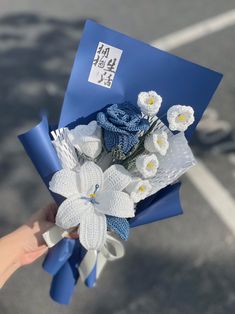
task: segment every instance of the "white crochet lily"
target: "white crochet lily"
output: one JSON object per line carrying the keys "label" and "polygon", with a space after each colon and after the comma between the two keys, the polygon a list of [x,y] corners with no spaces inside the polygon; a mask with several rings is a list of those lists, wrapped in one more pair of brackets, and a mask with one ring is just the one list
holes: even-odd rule
{"label": "white crochet lily", "polygon": [[96,121],[92,121],[87,125],[79,125],[75,128],[69,131],[68,134],[70,140],[73,145],[79,152],[83,153],[89,157],[94,158],[98,157],[102,150],[101,133],[101,128],[98,126]]}
{"label": "white crochet lily", "polygon": [[187,130],[187,129],[194,121],[194,111],[192,107],[190,106],[178,105],[174,105],[168,110],[167,115],[167,119],[169,123],[169,126],[170,130],[175,131],[179,131],[183,132]]}
{"label": "white crochet lily", "polygon": [[143,200],[150,195],[152,188],[152,187],[149,181],[147,180],[143,180],[139,178],[135,178],[126,188],[125,190],[127,191],[134,203],[138,203],[139,201]]}
{"label": "white crochet lily", "polygon": [[147,136],[149,137],[146,137],[144,144],[146,150],[152,153],[159,153],[164,156],[166,153],[169,147],[168,136],[166,132],[164,131],[157,131]]}
{"label": "white crochet lily", "polygon": [[102,169],[93,162],[88,161],[83,164],[78,173],[68,169],[61,170],[55,173],[49,185],[50,190],[67,198],[59,207],[56,217],[56,224],[64,229],[68,229],[79,226],[79,233],[80,241],[87,250],[91,249],[100,250],[105,243],[107,231],[106,215],[124,218],[134,217],[134,204],[128,194],[122,191],[131,182],[131,178],[127,170],[122,165],[113,165],[103,173]]}
{"label": "white crochet lily", "polygon": [[153,116],[156,115],[160,108],[162,101],[162,97],[159,95],[154,91],[151,91],[147,92],[143,92],[139,93],[137,103],[140,108],[141,112],[149,116]]}
{"label": "white crochet lily", "polygon": [[136,167],[137,169],[143,177],[144,178],[148,178],[152,177],[156,175],[159,164],[158,160],[155,154],[151,154],[147,155],[141,155],[137,157],[136,162]]}

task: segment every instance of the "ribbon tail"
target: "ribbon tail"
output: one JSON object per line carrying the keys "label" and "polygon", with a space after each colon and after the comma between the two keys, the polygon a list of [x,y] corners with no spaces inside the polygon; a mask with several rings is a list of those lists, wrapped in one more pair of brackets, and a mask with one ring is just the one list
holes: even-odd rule
{"label": "ribbon tail", "polygon": [[42,235],[48,247],[51,248],[54,246],[63,239],[66,233],[64,230],[56,225],[55,225],[47,231]]}
{"label": "ribbon tail", "polygon": [[63,266],[71,256],[73,252],[75,244],[75,240],[71,239],[64,238],[64,239],[57,244],[57,245],[50,249],[47,255],[44,260],[43,265],[43,269],[47,272],[52,275],[55,275]]}
{"label": "ribbon tail", "polygon": [[[121,258],[124,256],[125,252],[123,244],[118,240],[112,236],[111,235],[107,235],[107,239],[106,244],[98,254],[97,259],[96,275],[97,279],[98,279],[107,262],[109,261],[113,261]],[[112,247],[113,254],[111,251],[109,248],[109,247]]]}
{"label": "ribbon tail", "polygon": [[74,289],[79,278],[79,273],[77,267],[77,266],[80,261],[79,262],[80,251],[81,247],[78,241],[73,240],[75,243],[72,255],[71,256],[68,260],[56,274],[53,278],[50,291],[50,295],[53,300],[60,304],[69,304],[71,300],[74,290]]}
{"label": "ribbon tail", "polygon": [[84,257],[81,262],[78,269],[79,269],[79,273],[82,281],[86,284],[85,285],[89,287],[93,287],[96,281],[96,271],[97,255],[97,251],[95,250],[90,250],[86,252]]}
{"label": "ribbon tail", "polygon": [[108,260],[107,259],[101,252],[99,252],[97,258],[96,273],[96,278],[97,280],[100,276]]}
{"label": "ribbon tail", "polygon": [[60,304],[69,304],[76,284],[79,277],[79,273],[75,269],[75,268],[71,266],[70,262],[66,262],[56,275],[53,277],[51,285],[50,294],[51,298],[55,301]]}
{"label": "ribbon tail", "polygon": [[79,271],[81,278],[85,285],[89,287],[93,287],[96,281],[99,277],[107,262],[108,261],[113,261],[123,257],[125,253],[123,244],[119,240],[108,234],[107,235],[106,243],[100,251],[93,250],[87,251],[79,267]]}

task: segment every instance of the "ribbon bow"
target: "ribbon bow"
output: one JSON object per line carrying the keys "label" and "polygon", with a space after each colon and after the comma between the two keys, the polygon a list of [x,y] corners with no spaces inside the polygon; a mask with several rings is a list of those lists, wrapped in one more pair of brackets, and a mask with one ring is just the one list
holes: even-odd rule
{"label": "ribbon bow", "polygon": [[[77,255],[78,260],[77,263],[77,268],[81,279],[86,285],[90,287],[94,286],[95,282],[99,277],[107,261],[113,261],[121,258],[124,256],[125,252],[123,244],[109,233],[108,232],[105,244],[100,251],[94,250],[85,251],[83,247],[82,248],[84,254]],[[44,239],[49,248],[52,248],[56,246],[56,244],[60,245],[61,240],[65,239],[69,233],[56,225],[43,234]],[[56,267],[53,266],[53,271],[48,271],[52,274],[55,275],[68,259],[70,258],[72,250],[70,246],[68,245],[66,252],[61,252],[60,248],[54,253],[53,262],[56,258],[56,261],[58,266]],[[44,268],[50,268],[50,260],[46,260],[46,265],[44,263]],[[95,271],[95,277],[94,274],[94,269]],[[63,284],[61,281],[61,285]]]}

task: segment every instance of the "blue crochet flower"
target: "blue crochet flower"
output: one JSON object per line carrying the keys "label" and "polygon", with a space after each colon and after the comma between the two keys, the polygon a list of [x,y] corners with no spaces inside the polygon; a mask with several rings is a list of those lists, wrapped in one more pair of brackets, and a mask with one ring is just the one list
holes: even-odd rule
{"label": "blue crochet flower", "polygon": [[144,131],[145,132],[149,129],[150,125],[148,121],[142,117],[139,108],[135,106],[129,102],[125,102],[120,104],[114,104],[107,108],[106,112],[99,112],[97,115],[97,124],[103,128],[104,139],[104,143],[107,150],[110,151],[115,148],[120,147],[122,151],[126,154],[130,151],[132,147],[136,145],[139,141],[139,136],[140,132]]}

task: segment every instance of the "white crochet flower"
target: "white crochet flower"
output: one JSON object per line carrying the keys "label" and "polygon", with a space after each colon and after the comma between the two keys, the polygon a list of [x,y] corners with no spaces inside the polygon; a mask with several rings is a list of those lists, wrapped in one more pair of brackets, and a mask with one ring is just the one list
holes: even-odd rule
{"label": "white crochet flower", "polygon": [[149,116],[153,116],[156,115],[160,108],[162,101],[162,97],[159,95],[154,91],[151,91],[147,92],[143,92],[139,93],[137,103],[140,108],[141,112]]}
{"label": "white crochet flower", "polygon": [[98,126],[96,121],[92,121],[87,125],[79,125],[73,129],[68,132],[68,135],[71,142],[78,151],[88,156],[88,157],[95,158],[100,154],[102,150],[101,133],[101,128]]}
{"label": "white crochet flower", "polygon": [[81,243],[87,250],[92,249],[98,250],[102,247],[106,240],[107,228],[106,215],[123,218],[134,217],[134,204],[129,195],[122,191],[131,182],[131,178],[127,170],[122,165],[112,165],[103,173],[102,169],[93,162],[87,161],[81,167],[78,173],[68,169],[61,170],[55,173],[49,185],[50,190],[67,198],[59,207],[56,217],[56,224],[66,230],[75,227],[79,226],[79,235]]}
{"label": "white crochet flower", "polygon": [[152,188],[152,187],[148,180],[143,180],[139,178],[136,178],[127,186],[125,190],[127,191],[134,203],[138,203],[139,201],[143,200],[150,195]]}
{"label": "white crochet flower", "polygon": [[174,105],[168,110],[167,115],[167,119],[169,123],[169,128],[173,131],[180,131],[182,132],[187,130],[188,126],[190,126],[194,121],[194,111],[192,107],[190,106],[178,105]]}
{"label": "white crochet flower", "polygon": [[164,131],[157,131],[153,133],[146,137],[144,144],[145,149],[150,152],[153,153],[159,153],[164,156],[166,153],[169,147],[168,136],[166,132]]}
{"label": "white crochet flower", "polygon": [[152,155],[141,155],[137,157],[136,162],[136,166],[137,170],[141,173],[144,178],[148,178],[152,177],[156,175],[159,164],[158,160],[155,154],[150,154]]}

